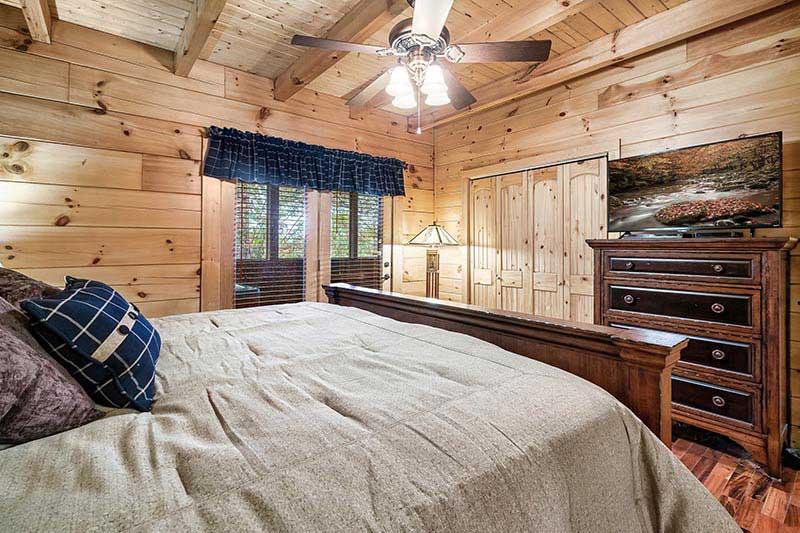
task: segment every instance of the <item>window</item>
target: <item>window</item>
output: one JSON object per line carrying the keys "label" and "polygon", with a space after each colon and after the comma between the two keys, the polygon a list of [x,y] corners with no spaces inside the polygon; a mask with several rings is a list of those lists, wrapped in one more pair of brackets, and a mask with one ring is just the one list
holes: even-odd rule
{"label": "window", "polygon": [[305,287],[306,192],[302,189],[271,185],[239,183],[237,187],[236,209],[235,270],[235,308],[298,302],[304,299]]}
{"label": "window", "polygon": [[383,206],[381,197],[334,191],[331,195],[331,282],[342,282],[379,289],[382,284]]}
{"label": "window", "polygon": [[[307,264],[306,247],[308,204],[309,198],[316,202],[319,195],[308,196],[304,189],[272,185],[240,183],[236,186],[235,280],[234,305],[238,308],[299,302],[308,297],[313,299],[314,290],[307,292],[307,284],[342,282],[380,289],[383,281],[383,202],[381,197],[342,192],[324,193],[330,195],[331,210],[320,216],[331,216],[330,250],[311,250],[313,264]],[[326,267],[330,261],[330,278]],[[317,218],[311,223],[316,226]]]}

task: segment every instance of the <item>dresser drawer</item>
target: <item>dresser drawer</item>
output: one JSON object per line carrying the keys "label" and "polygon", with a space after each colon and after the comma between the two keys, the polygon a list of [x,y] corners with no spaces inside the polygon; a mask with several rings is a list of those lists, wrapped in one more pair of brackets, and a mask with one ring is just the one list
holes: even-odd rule
{"label": "dresser drawer", "polygon": [[672,376],[672,402],[696,409],[715,415],[733,419],[750,424],[754,424],[754,399],[752,393],[719,386],[678,376]]}
{"label": "dresser drawer", "polygon": [[609,274],[655,274],[664,277],[674,276],[682,279],[688,276],[711,277],[725,279],[730,278],[736,280],[748,280],[753,278],[756,266],[753,258],[737,259],[724,258],[716,259],[689,258],[685,257],[664,258],[625,256],[617,256],[611,255],[608,259]]}
{"label": "dresser drawer", "polygon": [[[752,343],[715,339],[690,335],[668,328],[658,330],[686,336],[689,340],[685,349],[681,352],[679,365],[693,365],[700,370],[722,371],[750,378],[754,377],[755,357],[758,347]],[[619,323],[613,323],[609,325],[629,329],[633,329],[649,331],[655,331],[650,329]]]}
{"label": "dresser drawer", "polygon": [[723,294],[706,292],[683,291],[616,285],[609,285],[609,309],[613,311],[633,312],[657,316],[663,316],[741,326],[752,326],[752,296],[748,294]]}

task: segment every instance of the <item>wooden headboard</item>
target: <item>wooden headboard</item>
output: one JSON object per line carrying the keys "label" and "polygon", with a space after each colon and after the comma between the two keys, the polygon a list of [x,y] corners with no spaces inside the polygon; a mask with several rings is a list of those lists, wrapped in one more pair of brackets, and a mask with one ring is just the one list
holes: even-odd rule
{"label": "wooden headboard", "polygon": [[381,291],[338,283],[324,286],[330,303],[362,309],[404,322],[424,324],[482,339],[514,353],[566,370],[602,387],[631,409],[666,445],[671,446],[671,371],[688,341],[685,337],[675,334],[626,330],[554,319],[519,313],[486,309],[475,306]]}

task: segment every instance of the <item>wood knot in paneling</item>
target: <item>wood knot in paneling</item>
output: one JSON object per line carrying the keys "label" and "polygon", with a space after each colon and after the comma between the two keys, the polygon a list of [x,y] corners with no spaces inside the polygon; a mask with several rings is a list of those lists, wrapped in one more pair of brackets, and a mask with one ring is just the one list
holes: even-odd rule
{"label": "wood knot in paneling", "polygon": [[8,166],[8,170],[12,173],[17,174],[21,174],[25,173],[25,168],[22,164],[18,163],[14,163]]}
{"label": "wood knot in paneling", "polygon": [[31,163],[27,160],[31,154],[31,144],[25,141],[16,141],[16,142],[5,144],[2,148],[0,160],[0,175],[5,174],[10,175],[10,177],[27,175],[31,173]]}
{"label": "wood knot in paneling", "polygon": [[96,102],[98,108],[94,109],[94,112],[99,115],[104,115],[108,112],[108,107],[102,100],[98,99]]}

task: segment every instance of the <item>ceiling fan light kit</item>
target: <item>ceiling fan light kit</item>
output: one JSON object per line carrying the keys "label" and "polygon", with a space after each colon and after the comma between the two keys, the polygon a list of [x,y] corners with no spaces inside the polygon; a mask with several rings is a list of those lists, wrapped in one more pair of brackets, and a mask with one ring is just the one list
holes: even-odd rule
{"label": "ceiling fan light kit", "polygon": [[400,109],[412,109],[418,106],[413,91],[406,94],[400,95],[395,97],[392,101],[392,105]]}
{"label": "ceiling fan light kit", "polygon": [[442,68],[437,64],[433,63],[427,70],[424,76],[424,80],[420,88],[422,93],[428,95],[433,95],[442,93],[447,94],[448,88],[445,82]]}
{"label": "ceiling fan light kit", "polygon": [[399,57],[399,64],[392,71],[387,81],[383,81],[378,85],[372,84],[370,90],[380,90],[384,83],[386,92],[394,98],[392,105],[400,109],[411,109],[417,106],[417,115],[421,114],[422,97],[419,93],[426,95],[425,104],[429,106],[440,106],[452,103],[456,109],[463,110],[477,101],[451,71],[444,71],[437,59],[442,59],[451,63],[510,62],[543,62],[549,57],[551,44],[549,40],[537,41],[533,40],[498,42],[451,44],[451,35],[445,24],[454,0],[407,0],[414,9],[413,18],[400,21],[389,32],[389,48],[297,35],[292,40],[292,44],[350,52]]}
{"label": "ceiling fan light kit", "polygon": [[389,83],[386,87],[387,94],[394,97],[398,97],[413,93],[413,88],[411,84],[408,72],[405,66],[399,65],[392,69]]}
{"label": "ceiling fan light kit", "polygon": [[449,104],[450,102],[449,95],[448,97],[447,92],[440,93],[430,94],[426,97],[425,102],[426,105],[432,107],[440,106]]}

